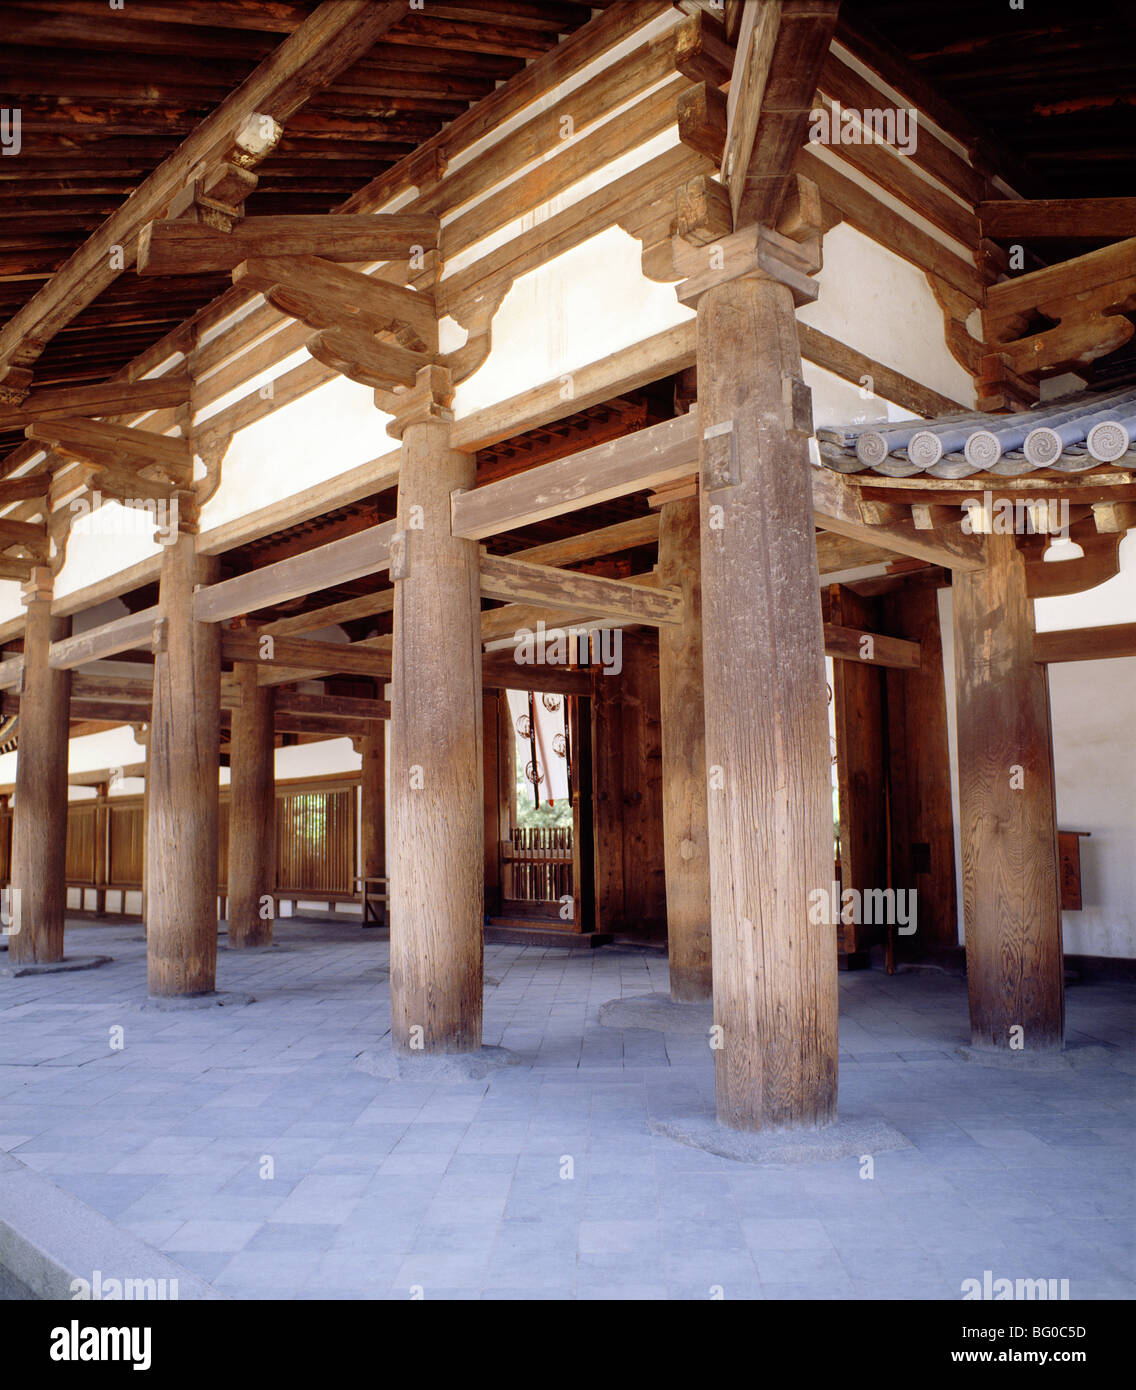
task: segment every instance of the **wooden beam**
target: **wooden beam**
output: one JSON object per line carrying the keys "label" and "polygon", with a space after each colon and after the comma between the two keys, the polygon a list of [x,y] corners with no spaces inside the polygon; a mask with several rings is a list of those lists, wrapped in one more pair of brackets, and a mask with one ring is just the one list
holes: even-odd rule
{"label": "wooden beam", "polygon": [[314,715],[325,719],[357,722],[362,721],[384,721],[390,718],[390,704],[387,700],[307,694],[280,688],[276,694],[276,709],[283,713],[299,715]]}
{"label": "wooden beam", "polygon": [[1043,663],[1052,663],[1129,657],[1136,656],[1136,623],[1121,624],[1036,633],[1034,639],[1034,660]]}
{"label": "wooden beam", "polygon": [[593,676],[590,668],[573,669],[565,666],[552,664],[518,664],[514,652],[504,651],[485,652],[482,662],[482,682],[484,688],[528,690],[537,685],[541,691],[564,694],[591,695],[593,688]]}
{"label": "wooden beam", "polygon": [[128,248],[128,259],[141,226],[157,216],[198,171],[220,161],[252,113],[262,113],[282,122],[340,71],[361,57],[381,35],[407,14],[403,0],[377,4],[370,0],[338,0],[322,4],[218,107],[208,115],[62,267],[0,330],[0,372],[21,369],[36,359],[46,343],[118,277],[110,251],[117,246]]}
{"label": "wooden beam", "polygon": [[45,524],[20,521],[13,518],[0,517],[0,549],[18,545],[30,550],[35,558],[47,563],[48,537]]}
{"label": "wooden beam", "polygon": [[399,286],[339,264],[322,255],[289,256],[273,255],[243,261],[232,272],[233,283],[262,292],[273,306],[317,329],[356,327],[370,333],[394,332],[403,327],[411,329],[418,347],[427,352],[437,351],[437,314],[433,295]]}
{"label": "wooden beam", "polygon": [[727,111],[727,132],[721,167],[723,182],[728,186],[735,225],[746,186],[746,182],[781,21],[782,0],[754,0],[744,7],[732,71]]}
{"label": "wooden beam", "polygon": [[221,639],[221,654],[224,661],[255,663],[259,666],[273,666],[294,668],[302,673],[309,671],[325,673],[351,673],[386,679],[390,674],[390,661],[384,654],[367,649],[363,644],[341,644],[298,639],[263,638],[255,629],[222,630]]}
{"label": "wooden beam", "polygon": [[975,571],[984,567],[983,537],[965,534],[959,529],[935,532],[917,531],[911,521],[897,521],[885,526],[871,526],[862,519],[856,488],[828,469],[813,467],[811,471],[815,522],[818,527],[954,570]]}
{"label": "wooden beam", "polygon": [[192,382],[186,372],[173,372],[161,377],[147,380],[100,383],[88,386],[46,388],[31,392],[15,410],[0,410],[0,430],[22,428],[35,420],[114,414],[171,408],[188,403]]}
{"label": "wooden beam", "polygon": [[51,474],[44,472],[0,481],[0,508],[16,502],[47,497],[52,484]]}
{"label": "wooden beam", "polygon": [[688,476],[698,468],[698,429],[696,412],[692,412],[499,481],[453,496],[453,534],[478,539]]}
{"label": "wooden beam", "polygon": [[483,596],[510,602],[522,601],[542,603],[552,607],[587,612],[595,618],[609,617],[654,626],[682,623],[682,596],[678,590],[648,588],[606,578],[534,564],[506,557],[483,554],[481,558],[481,592]]}
{"label": "wooden beam", "polygon": [[977,209],[984,237],[999,240],[1021,239],[1026,241],[1089,238],[1115,239],[1136,237],[1136,197],[1112,197],[1063,199],[1003,199],[979,202]]}
{"label": "wooden beam", "polygon": [[318,332],[306,344],[307,351],[313,358],[342,375],[367,386],[387,391],[396,386],[412,387],[416,382],[419,370],[433,361],[431,356],[380,342],[357,330],[331,329]]}
{"label": "wooden beam", "polygon": [[866,387],[871,393],[926,418],[965,410],[963,405],[906,375],[875,360],[806,323],[798,322],[797,328],[801,354],[806,360],[857,386],[864,386],[866,377],[869,383]]}
{"label": "wooden beam", "polygon": [[318,256],[328,261],[361,262],[409,259],[412,254],[436,249],[439,232],[438,218],[423,214],[325,215],[277,215],[247,218],[235,224],[228,234],[203,224],[177,220],[159,220],[148,223],[139,237],[137,271],[144,276],[229,273],[251,257]]}
{"label": "wooden beam", "polygon": [[197,591],[194,597],[194,617],[201,622],[219,622],[389,569],[389,545],[396,523],[387,522],[315,548],[303,553]]}
{"label": "wooden beam", "polygon": [[184,472],[193,468],[193,450],[188,440],[166,436],[142,429],[80,419],[64,418],[33,422],[24,429],[27,438],[82,458],[92,457],[96,462],[108,456],[124,458],[141,466],[158,465]]}
{"label": "wooden beam", "polygon": [[638,517],[607,527],[521,550],[513,557],[535,564],[556,566],[567,565],[637,547],[654,545],[659,541],[659,513],[653,512],[645,516]]}
{"label": "wooden beam", "polygon": [[372,594],[368,594],[278,620],[258,627],[258,633],[274,636],[291,636],[304,632],[318,630],[393,610],[395,591],[393,587]]}
{"label": "wooden beam", "polygon": [[59,641],[52,643],[49,659],[52,669],[66,670],[113,656],[124,651],[150,647],[154,642],[162,615],[160,607],[154,606],[119,618]]}
{"label": "wooden beam", "polygon": [[911,670],[921,670],[922,656],[919,643],[829,622],[824,623],[825,654],[831,658],[872,666]]}
{"label": "wooden beam", "polygon": [[774,39],[775,45],[767,63],[759,114],[745,169],[733,171],[739,187],[730,179],[735,227],[755,223],[776,225],[781,205],[792,184],[795,161],[806,140],[810,112],[814,105],[817,83],[829,48],[837,17],[838,0],[784,0]]}
{"label": "wooden beam", "polygon": [[13,688],[18,689],[22,686],[24,667],[24,658],[21,654],[0,660],[0,690]]}
{"label": "wooden beam", "polygon": [[987,318],[997,320],[1029,314],[1040,306],[1053,302],[1060,302],[1132,277],[1136,263],[1136,236],[1042,269],[1029,272],[987,287],[985,298]]}

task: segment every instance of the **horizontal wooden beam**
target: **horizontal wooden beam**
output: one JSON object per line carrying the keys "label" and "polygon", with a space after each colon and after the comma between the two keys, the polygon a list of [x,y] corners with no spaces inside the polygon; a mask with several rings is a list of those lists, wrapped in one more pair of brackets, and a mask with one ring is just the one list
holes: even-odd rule
{"label": "horizontal wooden beam", "polygon": [[821,529],[837,533],[954,570],[978,570],[985,565],[985,551],[981,536],[964,534],[959,528],[934,532],[916,529],[912,521],[893,520],[888,524],[872,525],[863,519],[857,489],[845,482],[841,476],[825,468],[816,467],[811,470],[815,524]]}
{"label": "horizontal wooden beam", "polygon": [[390,703],[384,700],[336,696],[306,694],[289,690],[279,690],[274,697],[274,707],[277,712],[285,714],[318,716],[325,719],[357,722],[382,721],[390,718]]}
{"label": "horizontal wooden beam", "polygon": [[159,465],[184,472],[193,468],[193,450],[188,440],[166,436],[142,429],[74,418],[61,418],[34,422],[25,428],[26,438],[83,458],[91,457],[97,462],[109,457],[120,458],[140,466]]}
{"label": "horizontal wooden beam", "polygon": [[920,643],[826,622],[824,626],[825,653],[831,658],[890,668],[919,670],[923,662]]}
{"label": "horizontal wooden beam", "polygon": [[373,261],[408,259],[412,254],[436,249],[440,224],[436,216],[421,214],[327,215],[278,215],[246,218],[234,224],[231,232],[221,232],[203,224],[172,219],[149,222],[139,237],[137,271],[142,276],[229,273],[244,261],[261,256],[319,256],[329,261],[362,263]]}
{"label": "horizontal wooden beam", "polygon": [[1136,197],[1110,197],[1062,199],[1004,199],[980,202],[977,209],[984,237],[997,240],[1020,238],[1024,240],[1096,238],[1127,238],[1136,236]]}
{"label": "horizontal wooden beam", "polygon": [[254,611],[389,569],[389,544],[396,527],[392,520],[236,577],[197,590],[194,599],[194,616],[198,621],[217,622]]}
{"label": "horizontal wooden beam", "polygon": [[696,412],[689,413],[471,491],[455,494],[453,501],[453,534],[478,539],[675,480],[697,471],[699,442]]}
{"label": "horizontal wooden beam", "polygon": [[659,533],[659,517],[656,511],[645,516],[633,518],[611,526],[550,542],[517,552],[514,558],[537,564],[556,566],[567,565],[637,547],[657,545]]}
{"label": "horizontal wooden beam", "polygon": [[[318,642],[305,639],[263,637],[256,629],[222,630],[221,649],[222,660],[251,662],[261,668],[287,668],[305,672],[353,674],[384,678],[390,675],[390,660],[386,655],[360,644]],[[319,677],[301,674],[300,679],[314,679]]]}
{"label": "horizontal wooden beam", "polygon": [[1131,278],[1136,261],[1136,237],[1125,240],[1040,269],[1022,274],[987,288],[985,301],[988,321],[1029,314],[1039,306],[1052,302],[1062,302],[1075,296]]}
{"label": "horizontal wooden beam", "polygon": [[22,428],[36,420],[79,416],[109,415],[172,408],[189,402],[192,382],[186,372],[175,372],[161,377],[131,382],[114,382],[85,386],[46,388],[31,392],[15,410],[0,410],[0,429]]}
{"label": "horizontal wooden beam", "polygon": [[512,558],[487,555],[481,557],[481,591],[483,596],[513,602],[534,602],[575,612],[584,611],[596,618],[614,618],[634,623],[658,626],[681,623],[683,619],[682,591],[639,586],[622,581],[534,564]]}
{"label": "horizontal wooden beam", "polygon": [[24,657],[19,655],[0,660],[0,689],[11,689],[22,685],[24,666]]}
{"label": "horizontal wooden beam", "polygon": [[561,694],[590,695],[593,690],[593,674],[590,668],[571,668],[566,666],[545,664],[518,664],[512,651],[500,651],[483,654],[483,687],[491,689],[539,690],[543,692]]}
{"label": "horizontal wooden beam", "polygon": [[276,636],[287,636],[334,626],[394,610],[394,587],[298,614],[263,625],[257,630],[261,633]]}
{"label": "horizontal wooden beam", "polygon": [[1136,622],[1095,627],[1036,633],[1034,640],[1034,660],[1043,663],[1054,663],[1129,657],[1136,656]]}
{"label": "horizontal wooden beam", "polygon": [[161,608],[154,606],[119,618],[51,644],[49,654],[49,665],[55,669],[67,670],[129,650],[152,647],[156,626],[162,617]]}
{"label": "horizontal wooden beam", "polygon": [[262,292],[274,307],[318,329],[353,326],[372,334],[407,328],[413,333],[417,346],[431,353],[437,349],[437,314],[433,295],[398,286],[336,263],[323,256],[288,256],[273,255],[244,261],[232,271],[233,283]]}

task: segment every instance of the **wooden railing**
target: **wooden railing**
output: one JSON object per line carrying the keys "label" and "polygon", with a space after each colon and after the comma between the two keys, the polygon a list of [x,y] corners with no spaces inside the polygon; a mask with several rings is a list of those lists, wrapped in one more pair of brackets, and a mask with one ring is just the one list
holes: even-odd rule
{"label": "wooden railing", "polygon": [[501,858],[504,899],[516,902],[533,902],[556,903],[573,892],[573,855],[571,827],[512,827],[509,840],[501,843]]}
{"label": "wooden railing", "polygon": [[[356,863],[357,836],[357,783],[340,780],[329,786],[312,783],[278,792],[276,802],[277,896],[283,900],[335,901],[359,898]],[[105,892],[137,892],[142,888],[145,839],[145,800],[138,795],[75,801],[68,808],[66,859],[67,887]],[[229,803],[227,791],[222,788],[219,813],[218,895],[227,894]],[[12,808],[0,806],[0,884],[10,880]]]}

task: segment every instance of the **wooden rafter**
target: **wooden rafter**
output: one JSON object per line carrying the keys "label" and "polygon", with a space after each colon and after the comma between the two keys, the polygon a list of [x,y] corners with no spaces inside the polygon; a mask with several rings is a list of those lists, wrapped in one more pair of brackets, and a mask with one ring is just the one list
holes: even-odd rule
{"label": "wooden rafter", "polygon": [[160,214],[189,181],[219,162],[252,112],[261,112],[281,122],[297,110],[307,98],[353,62],[408,13],[402,0],[374,4],[371,0],[336,0],[324,3],[230,94],[98,229],[37,294],[0,329],[0,381],[13,370],[26,371],[53,336],[112,283],[120,271],[110,253],[115,246],[127,248],[129,260],[140,228]]}

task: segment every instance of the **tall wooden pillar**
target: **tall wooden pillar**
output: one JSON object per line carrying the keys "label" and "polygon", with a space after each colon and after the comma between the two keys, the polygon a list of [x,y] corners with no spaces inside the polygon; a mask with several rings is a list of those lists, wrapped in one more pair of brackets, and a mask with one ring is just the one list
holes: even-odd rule
{"label": "tall wooden pillar", "polygon": [[70,620],[51,617],[52,579],[47,570],[36,570],[25,590],[24,678],[20,704],[12,848],[12,912],[19,911],[19,931],[9,934],[9,958],[13,963],[56,962],[63,960],[66,901],[66,834],[67,828],[70,671],[53,670],[48,664],[50,643],[70,635]]}
{"label": "tall wooden pillar", "polygon": [[808,896],[832,882],[832,816],[824,651],[803,392],[796,325],[790,290],[770,280],[746,277],[709,288],[698,302],[698,377],[700,389],[703,640],[711,884],[714,1018],[721,1031],[715,1052],[718,1119],[735,1129],[821,1125],[834,1120],[837,1088],[837,965],[832,923],[811,924]]}
{"label": "tall wooden pillar", "polygon": [[361,871],[364,877],[386,877],[386,741],[385,727],[380,732],[365,735],[361,740]]}
{"label": "tall wooden pillar", "polygon": [[233,711],[231,734],[228,877],[228,945],[239,948],[269,945],[273,935],[276,841],[274,765],[274,688],[258,685],[258,671],[255,663],[236,663],[235,672],[240,688],[240,706]]}
{"label": "tall wooden pillar", "polygon": [[972,1041],[975,1046],[1036,1049],[1061,1047],[1064,1028],[1062,928],[1052,743],[1047,667],[1034,661],[1034,613],[1027,593],[1024,560],[1011,534],[986,536],[988,564],[982,571],[955,574],[953,585],[963,899]]}
{"label": "tall wooden pillar", "polygon": [[216,625],[195,622],[192,611],[194,586],[215,581],[218,565],[216,558],[196,556],[193,534],[182,534],[163,550],[160,587],[164,632],[162,647],[156,652],[148,766],[150,792],[146,862],[148,987],[152,997],[207,994],[215,988],[217,948],[219,708],[220,690],[220,631]]}
{"label": "tall wooden pillar", "polygon": [[681,589],[684,597],[684,622],[659,629],[663,813],[668,949],[671,998],[678,1002],[706,1001],[712,998],[709,847],[707,831],[707,794],[703,697],[703,669],[699,535],[699,504],[696,496],[663,502],[660,511],[658,579],[662,585]]}
{"label": "tall wooden pillar", "polygon": [[482,1045],[484,834],[479,550],[476,542],[452,536],[450,494],[474,483],[475,459],[451,448],[447,384],[438,368],[420,371],[416,410],[398,422],[402,430],[398,507],[399,540],[392,547],[392,577],[395,581],[390,772],[391,1039],[395,1050],[407,1054],[474,1051]]}
{"label": "tall wooden pillar", "polygon": [[101,918],[106,915],[106,887],[108,868],[109,786],[108,782],[97,783],[94,818],[94,849],[95,910],[96,916]]}

